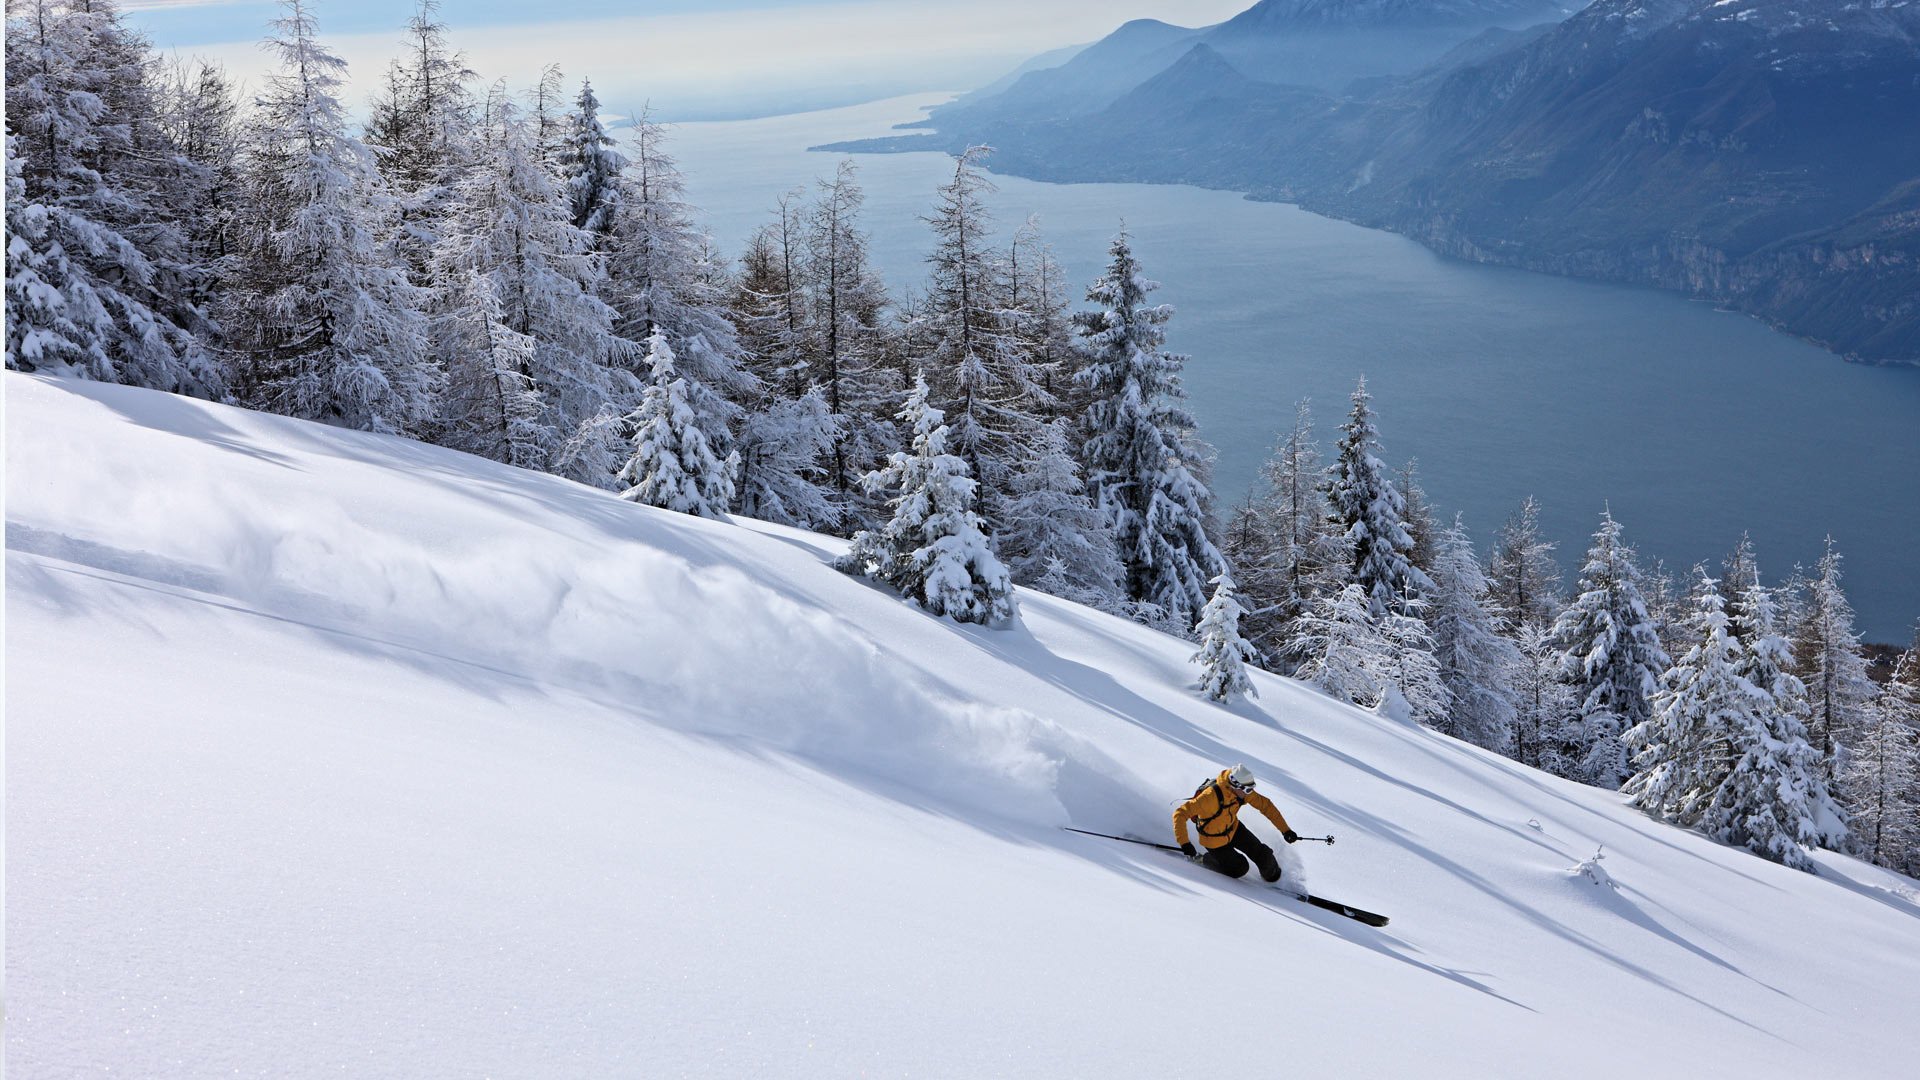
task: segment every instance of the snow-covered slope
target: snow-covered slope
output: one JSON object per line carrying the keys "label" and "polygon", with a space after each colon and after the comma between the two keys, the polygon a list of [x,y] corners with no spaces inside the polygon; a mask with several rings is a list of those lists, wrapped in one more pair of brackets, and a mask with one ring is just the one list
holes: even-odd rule
{"label": "snow-covered slope", "polygon": [[[1049,598],[1025,594],[1020,627],[996,632],[934,620],[828,567],[833,541],[767,526],[683,518],[454,453],[141,391],[7,374],[7,1053],[15,1076],[1167,1076],[1222,1067],[1261,1076],[1897,1076],[1911,1066],[1911,1022],[1920,1012],[1920,909],[1909,882],[1831,855],[1808,877],[1650,822],[1607,793],[1570,786],[1423,730],[1393,725],[1265,675],[1255,704],[1224,710],[1195,697],[1185,644]],[[1379,931],[1149,850],[1062,832],[1063,824],[1164,838],[1170,804],[1221,763],[1245,760],[1302,833],[1336,833],[1339,845],[1286,852],[1316,891],[1393,915]],[[1569,870],[1602,847],[1615,890]]]}

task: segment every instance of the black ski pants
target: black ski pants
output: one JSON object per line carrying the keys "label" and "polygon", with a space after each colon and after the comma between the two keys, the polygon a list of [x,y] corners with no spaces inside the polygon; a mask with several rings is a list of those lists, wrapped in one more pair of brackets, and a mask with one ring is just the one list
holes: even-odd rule
{"label": "black ski pants", "polygon": [[1240,826],[1225,845],[1204,851],[1201,861],[1203,866],[1233,878],[1240,878],[1246,874],[1250,859],[1259,869],[1263,880],[1276,883],[1282,875],[1274,850],[1255,836],[1249,828]]}

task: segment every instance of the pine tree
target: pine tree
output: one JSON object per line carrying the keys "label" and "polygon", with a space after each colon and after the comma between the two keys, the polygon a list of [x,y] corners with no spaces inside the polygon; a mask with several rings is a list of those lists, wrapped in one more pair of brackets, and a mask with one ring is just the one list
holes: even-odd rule
{"label": "pine tree", "polygon": [[1795,631],[1792,650],[1798,661],[1795,671],[1807,688],[1811,709],[1810,729],[1829,783],[1834,784],[1845,764],[1843,747],[1864,718],[1876,692],[1868,674],[1853,623],[1854,613],[1841,587],[1841,556],[1831,537],[1827,538],[1825,552],[1816,567],[1816,576],[1807,583],[1803,611]]}
{"label": "pine tree", "polygon": [[1239,621],[1243,610],[1236,595],[1231,577],[1223,572],[1211,581],[1215,588],[1196,629],[1200,639],[1200,649],[1189,660],[1201,666],[1200,691],[1210,700],[1225,702],[1235,693],[1258,696],[1245,665],[1257,659],[1254,649],[1240,634]]}
{"label": "pine tree", "polygon": [[1920,868],[1920,634],[1897,661],[1892,676],[1856,734],[1844,781],[1850,796],[1854,824],[1862,855],[1877,864],[1909,874]]}
{"label": "pine tree", "polygon": [[317,27],[306,0],[282,0],[284,9],[267,44],[283,65],[268,81],[253,118],[244,167],[246,181],[237,258],[227,284],[223,318],[229,346],[238,354],[237,385],[244,401],[268,411],[359,429],[405,434],[420,432],[435,412],[439,376],[429,357],[423,293],[395,263],[391,241],[397,224],[396,210],[366,145],[347,133],[347,116],[337,97],[346,64],[317,41]]}
{"label": "pine tree", "polygon": [[[858,226],[864,199],[853,163],[842,160],[832,180],[821,180],[817,198],[805,226],[804,274],[807,333],[803,349],[814,384],[822,389],[839,433],[826,460],[826,485],[849,519],[865,514],[856,479],[897,445],[891,427],[881,419],[890,396],[878,366],[884,347],[884,314],[887,303],[884,289],[868,262],[867,236]],[[787,330],[794,328],[794,312],[786,311]],[[783,276],[791,278],[792,267],[783,266]],[[791,253],[782,256],[790,265]]]}
{"label": "pine tree", "polygon": [[208,329],[195,301],[203,268],[190,264],[191,253],[171,200],[181,187],[185,164],[160,123],[163,113],[152,78],[146,41],[126,26],[112,0],[75,4],[48,0],[18,0],[9,4],[6,32],[6,121],[20,186],[9,202],[25,215],[17,225],[9,212],[8,245],[23,272],[32,273],[39,296],[22,312],[8,341],[7,363],[25,370],[66,370],[83,377],[209,397],[223,393],[224,373],[195,335]]}
{"label": "pine tree", "polygon": [[583,80],[571,121],[571,130],[561,158],[565,192],[569,201],[574,226],[591,234],[598,241],[612,232],[618,215],[623,186],[622,174],[629,161],[616,150],[616,140],[606,132],[600,117],[600,104],[588,80]]}
{"label": "pine tree", "polygon": [[953,452],[965,459],[983,488],[984,517],[998,522],[998,500],[1018,448],[1037,423],[1043,396],[1042,381],[1021,350],[1002,286],[1004,258],[987,239],[992,220],[984,199],[996,189],[979,168],[990,148],[970,147],[957,158],[953,178],[938,189],[935,211],[927,220],[937,240],[928,260],[931,274],[919,333],[925,338],[929,373],[951,427]]}
{"label": "pine tree", "polygon": [[1617,789],[1627,774],[1623,733],[1647,720],[1660,675],[1672,664],[1660,644],[1639,589],[1640,574],[1631,551],[1621,540],[1622,528],[1606,511],[1582,569],[1576,598],[1559,616],[1554,632],[1562,654],[1562,670],[1575,698],[1574,742],[1562,750],[1571,778],[1608,789]]}
{"label": "pine tree", "polygon": [[1091,504],[1068,446],[1069,424],[1062,418],[1041,427],[1037,444],[1010,481],[999,548],[1014,581],[1105,610],[1117,609],[1122,572],[1106,518]]}
{"label": "pine tree", "polygon": [[1562,679],[1564,656],[1556,645],[1552,626],[1522,623],[1512,629],[1512,640],[1520,658],[1512,679],[1515,705],[1513,756],[1520,763],[1562,776],[1572,775],[1578,760],[1568,760],[1564,751],[1580,743],[1577,733],[1579,722],[1571,686]]}
{"label": "pine tree", "polygon": [[1108,519],[1125,572],[1124,589],[1128,600],[1158,606],[1175,624],[1190,628],[1208,599],[1206,582],[1227,568],[1206,531],[1207,505],[1211,496],[1199,474],[1204,472],[1203,449],[1195,437],[1193,418],[1177,404],[1185,395],[1178,378],[1187,358],[1163,351],[1164,326],[1173,313],[1169,305],[1147,305],[1146,296],[1159,285],[1142,276],[1124,231],[1111,244],[1109,269],[1089,288],[1088,297],[1098,308],[1075,314],[1084,364],[1076,378],[1090,400],[1082,424],[1086,479],[1096,505]]}
{"label": "pine tree", "polygon": [[1426,492],[1419,482],[1417,459],[1410,459],[1399,472],[1396,485],[1401,493],[1405,508],[1402,515],[1402,522],[1413,544],[1407,554],[1409,563],[1422,573],[1431,577],[1437,556],[1439,535],[1442,530],[1434,516],[1434,512]]}
{"label": "pine tree", "polygon": [[1693,642],[1687,653],[1665,673],[1654,714],[1626,733],[1638,771],[1624,785],[1632,803],[1658,816],[1797,869],[1814,869],[1802,846],[1817,842],[1819,831],[1807,789],[1818,769],[1797,722],[1769,722],[1770,698],[1738,672],[1742,645],[1733,631],[1717,582],[1701,569],[1695,591],[1695,614],[1687,626]]}
{"label": "pine tree", "polygon": [[539,160],[530,129],[508,96],[496,89],[485,108],[488,119],[472,166],[451,191],[433,256],[433,274],[443,284],[435,306],[435,335],[449,376],[439,438],[448,445],[525,467],[549,470],[595,486],[612,487],[625,460],[618,423],[641,399],[641,385],[627,359],[634,346],[613,333],[614,312],[595,295],[601,281],[586,233],[572,226],[567,201]]}
{"label": "pine tree", "polygon": [[615,330],[630,341],[647,341],[656,329],[664,330],[675,355],[677,370],[688,382],[689,401],[718,450],[729,450],[745,404],[760,394],[759,382],[750,371],[727,305],[731,280],[710,268],[711,250],[684,197],[684,180],[665,148],[665,130],[645,113],[631,127],[632,155],[614,211],[604,295],[619,316]]}
{"label": "pine tree", "polygon": [[[1424,622],[1415,614],[1390,613],[1384,618],[1374,617],[1364,588],[1356,583],[1318,600],[1299,620],[1291,658],[1298,662],[1293,676],[1316,686],[1336,699],[1369,707],[1390,718],[1433,724],[1443,721],[1451,702],[1433,655],[1432,642]],[[1420,603],[1417,598],[1406,598],[1417,612]]]}
{"label": "pine tree", "polygon": [[1065,275],[1041,231],[1038,215],[1030,215],[1014,235],[1008,258],[1008,306],[1017,343],[1044,394],[1038,405],[1042,419],[1076,418],[1086,409],[1074,383],[1077,355],[1073,345],[1073,330]]}
{"label": "pine tree", "polygon": [[439,19],[439,0],[418,0],[414,15],[408,21],[404,53],[390,64],[384,89],[376,99],[366,127],[365,142],[378,150],[376,161],[398,203],[400,223],[396,244],[415,283],[427,288],[435,284],[429,268],[455,184],[473,166],[475,103],[467,87],[475,75],[446,43],[446,27]]}
{"label": "pine tree", "polygon": [[1461,519],[1457,515],[1453,525],[1436,538],[1433,574],[1435,588],[1427,621],[1434,637],[1434,653],[1454,707],[1439,729],[1504,755],[1512,750],[1516,715],[1514,677],[1523,660],[1517,647],[1497,632],[1498,619],[1490,604],[1488,584]]}
{"label": "pine tree", "polygon": [[564,185],[564,159],[571,130],[571,115],[567,109],[565,93],[565,76],[559,65],[550,63],[545,65],[531,90],[529,121],[535,157],[557,182]]}
{"label": "pine tree", "polygon": [[1419,594],[1432,589],[1432,581],[1410,561],[1415,544],[1404,523],[1405,497],[1388,477],[1379,455],[1378,433],[1363,376],[1352,395],[1352,409],[1329,476],[1326,495],[1331,521],[1350,547],[1350,580],[1365,589],[1374,618],[1381,619],[1406,596]]}
{"label": "pine tree", "polygon": [[1539,508],[1536,499],[1529,495],[1518,512],[1508,519],[1496,542],[1489,570],[1491,600],[1514,626],[1550,627],[1557,616],[1560,602],[1561,572],[1553,557],[1554,544],[1541,539],[1538,520]]}
{"label": "pine tree", "polygon": [[968,475],[965,460],[946,452],[948,431],[940,411],[929,404],[925,379],[918,379],[898,419],[912,435],[912,449],[891,454],[888,464],[863,478],[870,490],[888,492],[892,518],[881,530],[857,532],[846,556],[837,564],[845,571],[881,580],[937,616],[948,616],[959,622],[998,624],[1009,621],[1015,613],[1013,586],[1004,566],[999,562],[974,506],[975,481]]}
{"label": "pine tree", "polygon": [[815,530],[832,529],[843,519],[840,510],[830,497],[823,466],[838,438],[840,427],[821,390],[814,387],[797,399],[768,394],[762,404],[747,415],[737,442],[741,465],[738,487],[742,514],[762,520]]}
{"label": "pine tree", "polygon": [[631,485],[621,498],[696,516],[720,517],[733,501],[737,457],[722,459],[714,452],[714,442],[701,427],[701,419],[691,407],[685,379],[677,374],[672,350],[662,329],[656,329],[648,341],[647,363],[653,375],[639,407],[628,419],[635,430],[633,455],[618,477]]}
{"label": "pine tree", "polygon": [[1814,827],[1810,842],[1838,850],[1846,843],[1849,833],[1847,818],[1830,788],[1818,755],[1808,742],[1807,723],[1812,713],[1805,686],[1792,672],[1794,664],[1790,645],[1777,626],[1777,608],[1772,592],[1762,585],[1750,542],[1744,537],[1727,565],[1727,620],[1739,649],[1734,669],[1760,696],[1758,707],[1766,733],[1803,788],[1803,801]]}

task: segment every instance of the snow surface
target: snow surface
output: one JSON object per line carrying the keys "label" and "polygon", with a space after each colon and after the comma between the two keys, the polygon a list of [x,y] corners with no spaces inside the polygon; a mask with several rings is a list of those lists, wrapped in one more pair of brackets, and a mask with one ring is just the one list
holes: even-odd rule
{"label": "snow surface", "polygon": [[[1170,1076],[1229,1062],[1252,1076],[1907,1076],[1920,1012],[1920,907],[1911,881],[1826,853],[1815,878],[1649,821],[1613,794],[1566,784],[1445,737],[1328,702],[1300,684],[1255,672],[1260,698],[1224,709],[1197,697],[1189,644],[1039,594],[1023,593],[1019,626],[997,631],[934,619],[827,565],[840,543],[771,525],[695,519],[438,449],[138,390],[7,373],[7,1063],[17,1076]],[[1299,832],[1339,841],[1284,851],[1320,893],[1394,917],[1377,930],[1151,850],[1063,832],[1063,824],[1168,840],[1170,806],[1220,765],[1245,760]],[[1611,889],[1579,871],[1602,848]]]}

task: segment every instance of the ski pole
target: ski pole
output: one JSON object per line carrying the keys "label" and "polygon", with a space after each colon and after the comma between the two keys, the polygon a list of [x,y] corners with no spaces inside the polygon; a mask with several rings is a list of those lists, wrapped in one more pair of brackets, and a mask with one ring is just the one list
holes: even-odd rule
{"label": "ski pole", "polygon": [[1334,844],[1335,838],[1331,835],[1324,837],[1297,837],[1297,841],[1323,842],[1330,846]]}
{"label": "ski pole", "polygon": [[1179,847],[1130,837],[1094,832],[1087,830],[1070,827],[1061,827],[1065,830],[1086,835],[1143,845],[1169,851],[1178,852],[1182,851]]}

